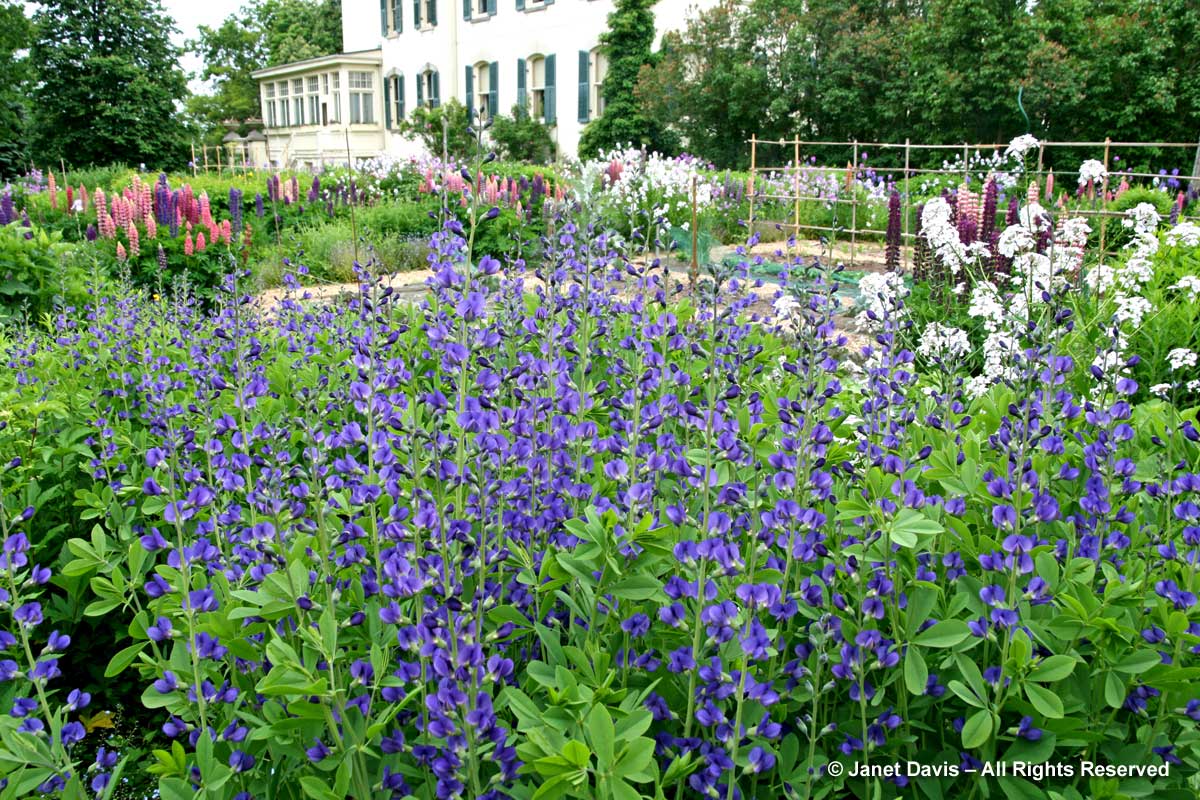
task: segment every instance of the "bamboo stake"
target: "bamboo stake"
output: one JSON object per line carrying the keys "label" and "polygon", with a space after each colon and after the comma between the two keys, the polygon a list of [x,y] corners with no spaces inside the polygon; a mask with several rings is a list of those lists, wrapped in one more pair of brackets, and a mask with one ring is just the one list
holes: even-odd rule
{"label": "bamboo stake", "polygon": [[752,236],[754,231],[755,218],[754,214],[755,208],[754,194],[755,190],[756,164],[757,138],[756,134],[752,134],[751,143],[751,159],[749,185],[749,231]]}
{"label": "bamboo stake", "polygon": [[[1105,172],[1101,187],[1100,198],[1100,207],[1104,208],[1107,200],[1108,174],[1110,155],[1111,139],[1106,137],[1104,151],[1104,168]],[[1101,217],[1100,238],[1100,253],[1102,260],[1106,255],[1106,238],[1107,216]],[[1047,198],[1047,203],[1052,203],[1051,198]]]}
{"label": "bamboo stake", "polygon": [[793,163],[794,167],[793,180],[793,191],[795,195],[794,204],[794,235],[799,236],[800,214],[799,170],[800,143],[798,138],[794,140],[794,154]]}
{"label": "bamboo stake", "polygon": [[[350,216],[352,227],[354,261],[357,265],[359,258],[358,241],[356,221],[355,204],[352,198],[350,205]],[[354,168],[351,153],[349,134],[349,129],[345,128],[344,133],[348,168],[352,187],[354,180]],[[351,193],[356,195],[356,192]]]}
{"label": "bamboo stake", "polygon": [[692,254],[689,275],[690,289],[694,292],[699,272],[698,249],[698,218],[697,195],[697,178],[693,175],[691,189],[691,210]]}
{"label": "bamboo stake", "polygon": [[856,256],[857,218],[857,194],[855,183],[857,177],[858,161],[858,144],[856,140],[853,145],[853,170],[850,176],[849,187],[851,194],[851,237],[850,262],[852,269],[856,264]]}
{"label": "bamboo stake", "polygon": [[215,148],[216,152],[217,172],[219,177],[222,173],[221,154],[222,148],[220,145]]}
{"label": "bamboo stake", "polygon": [[904,246],[910,239],[910,219],[912,208],[911,200],[912,194],[910,183],[910,139],[906,137],[905,146],[905,159],[904,164],[905,190],[902,203],[904,234],[901,250],[902,254],[902,263],[905,269],[909,269],[909,254],[904,250]]}
{"label": "bamboo stake", "polygon": [[192,156],[191,163],[194,178],[197,174],[196,150],[194,140],[191,144],[191,152]]}

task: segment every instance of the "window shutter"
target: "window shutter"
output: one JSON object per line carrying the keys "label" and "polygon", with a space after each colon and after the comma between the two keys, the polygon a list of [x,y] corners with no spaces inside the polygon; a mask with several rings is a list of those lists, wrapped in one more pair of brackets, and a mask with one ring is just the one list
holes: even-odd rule
{"label": "window shutter", "polygon": [[469,120],[473,121],[475,116],[474,95],[474,66],[467,66],[465,69],[465,103],[469,116]]}
{"label": "window shutter", "polygon": [[392,78],[385,78],[383,89],[384,89],[384,94],[385,129],[392,129],[391,96],[391,91]]}
{"label": "window shutter", "polygon": [[426,73],[418,73],[416,84],[417,90],[416,95],[417,107],[423,106],[425,101],[424,94],[426,75]]}
{"label": "window shutter", "polygon": [[472,0],[463,0],[463,19],[470,21],[472,14]]}
{"label": "window shutter", "polygon": [[398,122],[404,120],[406,116],[405,97],[405,88],[403,76],[396,76],[396,101]]}
{"label": "window shutter", "polygon": [[517,58],[517,106],[525,111],[527,107],[526,72],[526,61],[522,58]]}
{"label": "window shutter", "polygon": [[498,115],[499,105],[499,87],[498,62],[491,62],[489,66],[489,117],[493,119]]}
{"label": "window shutter", "polygon": [[380,0],[381,24],[381,35],[386,36],[388,33],[388,0]]}
{"label": "window shutter", "polygon": [[580,50],[578,54],[578,121],[582,123],[588,122],[590,114],[590,99],[589,66],[590,56],[589,52]]}
{"label": "window shutter", "polygon": [[430,25],[437,25],[437,5],[436,0],[428,0],[427,5],[427,18]]}
{"label": "window shutter", "polygon": [[545,74],[545,112],[544,117],[546,124],[554,124],[556,120],[556,56],[552,54],[546,56],[544,60]]}
{"label": "window shutter", "polygon": [[524,0],[516,0],[516,6],[517,10],[521,11],[525,10],[526,5]]}
{"label": "window shutter", "polygon": [[547,6],[553,4],[554,0],[544,0],[544,5]]}
{"label": "window shutter", "polygon": [[422,0],[413,0],[413,25],[414,29],[419,29],[421,26],[421,8]]}
{"label": "window shutter", "polygon": [[431,105],[436,108],[440,106],[440,77],[438,72],[434,71],[431,75]]}
{"label": "window shutter", "polygon": [[489,16],[493,16],[497,13],[496,6],[496,0],[485,0],[486,4],[486,12]]}
{"label": "window shutter", "polygon": [[392,23],[396,32],[399,33],[403,31],[402,18],[402,4],[401,0],[392,0],[392,14],[393,16]]}

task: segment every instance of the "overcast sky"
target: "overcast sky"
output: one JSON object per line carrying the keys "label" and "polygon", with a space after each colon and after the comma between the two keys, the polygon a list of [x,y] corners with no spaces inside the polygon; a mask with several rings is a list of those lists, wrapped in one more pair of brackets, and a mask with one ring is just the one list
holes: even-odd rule
{"label": "overcast sky", "polygon": [[[175,37],[176,43],[182,46],[186,40],[196,38],[199,25],[217,26],[229,15],[235,13],[244,4],[244,0],[164,0],[163,4],[167,13],[174,18],[179,32]],[[185,53],[181,61],[184,70],[190,74],[199,71],[203,66],[201,60],[191,53]],[[198,81],[192,81],[193,91],[201,91],[205,87]]]}

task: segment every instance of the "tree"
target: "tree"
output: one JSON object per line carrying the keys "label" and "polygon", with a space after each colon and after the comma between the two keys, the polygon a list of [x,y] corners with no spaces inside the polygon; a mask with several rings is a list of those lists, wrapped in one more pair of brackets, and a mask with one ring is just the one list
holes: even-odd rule
{"label": "tree", "polygon": [[21,5],[13,2],[2,2],[0,6],[0,177],[10,178],[20,174],[27,157],[26,132],[27,109],[25,101],[25,90],[30,74],[28,59],[22,57],[21,52],[28,47],[32,29]]}
{"label": "tree", "polygon": [[205,65],[200,77],[212,84],[213,93],[193,96],[189,101],[189,110],[210,138],[220,139],[223,121],[262,118],[258,82],[250,75],[256,69],[337,53],[341,48],[341,0],[257,0],[225,19],[219,27],[200,26],[198,39],[188,43],[189,48],[201,57]]}
{"label": "tree", "polygon": [[126,162],[132,164],[145,163],[156,168],[177,165],[184,160],[185,129],[177,107],[187,94],[186,78],[178,65],[179,52],[169,39],[174,25],[163,11],[160,0],[43,0],[34,17],[35,38],[29,56],[38,71],[33,97],[32,142],[36,161],[55,164],[61,159],[77,164]]}
{"label": "tree", "polygon": [[601,88],[605,103],[604,113],[584,129],[579,146],[580,157],[595,156],[600,150],[632,144],[664,151],[673,150],[676,143],[667,131],[646,113],[636,96],[636,88],[642,68],[652,62],[651,52],[655,29],[652,0],[616,0],[614,11],[608,17],[608,28],[601,36],[601,44],[608,61],[608,70]]}

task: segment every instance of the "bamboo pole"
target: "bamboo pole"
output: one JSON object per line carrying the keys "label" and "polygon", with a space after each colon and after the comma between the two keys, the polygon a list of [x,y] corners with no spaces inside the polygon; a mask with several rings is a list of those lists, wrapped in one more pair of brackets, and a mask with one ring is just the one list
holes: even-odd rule
{"label": "bamboo pole", "polygon": [[[1107,200],[1108,174],[1110,156],[1111,140],[1106,137],[1104,151],[1104,161],[1103,159],[1105,173],[1100,190],[1100,207],[1104,208]],[[1106,255],[1106,238],[1107,216],[1101,217],[1100,236],[1100,253],[1102,260]],[[1051,203],[1051,199],[1047,197],[1047,203]]]}
{"label": "bamboo pole", "polygon": [[1197,145],[1189,188],[1193,191],[1200,192],[1200,140]]}
{"label": "bamboo pole", "polygon": [[216,153],[217,171],[219,177],[222,173],[221,151],[223,149],[220,145],[215,148]]}
{"label": "bamboo pole", "polygon": [[197,173],[197,169],[196,152],[194,140],[191,144],[191,152],[192,156],[191,163],[193,171],[193,176],[196,177]]}
{"label": "bamboo pole", "polygon": [[[909,219],[911,215],[912,207],[911,201],[912,195],[910,183],[910,139],[906,137],[905,146],[904,175],[905,179],[905,191],[902,200],[902,206],[904,233],[904,242],[910,239],[910,226]],[[902,263],[905,270],[909,269],[909,256],[902,245]]]}
{"label": "bamboo pole", "polygon": [[751,159],[749,185],[748,189],[749,199],[749,232],[752,237],[754,231],[754,220],[755,203],[754,196],[755,190],[757,143],[757,138],[756,134],[752,134],[751,143]]}
{"label": "bamboo pole", "polygon": [[201,148],[203,159],[204,166],[204,170],[207,176],[209,171],[209,167],[207,155],[207,145],[202,143]]}
{"label": "bamboo pole", "polygon": [[690,288],[694,292],[699,272],[698,249],[698,217],[697,194],[697,178],[693,175],[691,189],[691,222],[692,244],[691,263],[689,273]]}
{"label": "bamboo pole", "polygon": [[857,193],[855,184],[857,177],[859,147],[856,140],[853,145],[853,167],[849,182],[849,188],[851,195],[851,236],[850,263],[852,268],[856,265],[856,258],[857,218]]}
{"label": "bamboo pole", "polygon": [[794,156],[793,161],[794,169],[793,178],[794,208],[793,212],[794,220],[793,225],[795,229],[794,235],[799,236],[800,214],[800,194],[799,190],[800,154],[800,140],[797,138],[793,141],[794,145]]}

